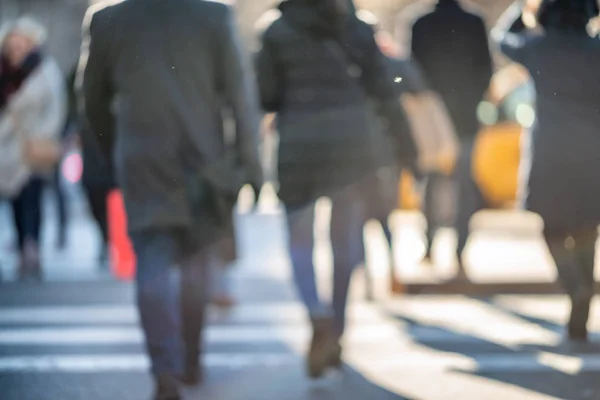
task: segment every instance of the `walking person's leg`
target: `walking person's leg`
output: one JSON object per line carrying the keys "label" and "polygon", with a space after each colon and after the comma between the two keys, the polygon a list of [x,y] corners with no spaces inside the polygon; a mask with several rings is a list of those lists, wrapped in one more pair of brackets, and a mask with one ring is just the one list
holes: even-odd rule
{"label": "walking person's leg", "polygon": [[311,343],[307,361],[307,368],[310,378],[316,378],[321,376],[329,364],[330,358],[328,351],[331,346],[333,319],[332,321],[332,311],[320,301],[317,289],[315,267],[313,262],[315,205],[312,204],[307,208],[288,214],[289,236],[289,250],[293,271],[294,280],[300,296],[307,310],[311,320],[313,331]]}
{"label": "walking person's leg", "polygon": [[334,335],[339,339],[344,334],[346,321],[346,308],[350,283],[355,267],[365,259],[365,252],[363,236],[364,204],[355,197],[351,191],[332,200],[331,233],[331,241],[333,253],[334,271],[333,305],[334,315]]}
{"label": "walking person's leg", "polygon": [[63,185],[61,183],[60,165],[55,168],[52,185],[56,196],[56,200],[58,215],[58,231],[57,242],[56,244],[59,249],[63,249],[67,243],[67,228],[68,220],[67,201]]}
{"label": "walking person's leg", "polygon": [[18,197],[13,202],[13,212],[15,216],[15,220],[21,258],[19,269],[19,278],[24,279],[32,278],[37,279],[41,278],[40,249],[40,239],[42,211],[43,181],[38,178],[31,178]]}
{"label": "walking person's leg", "polygon": [[[551,255],[555,263],[559,282],[568,296],[571,304],[571,310],[567,330],[568,339],[579,340],[586,340],[582,336],[588,337],[585,328],[585,322],[582,330],[582,310],[581,303],[584,303],[578,299],[583,297],[581,291],[581,282],[578,264],[579,264],[577,253],[575,250],[576,243],[574,238],[563,234],[552,234],[545,232],[545,238]],[[585,320],[587,323],[587,316]]]}
{"label": "walking person's leg", "polygon": [[22,263],[22,258],[25,240],[24,216],[25,214],[25,194],[23,189],[19,195],[12,199],[11,204],[14,226],[15,234],[17,242],[17,248],[19,252],[20,262]]}
{"label": "walking person's leg", "polygon": [[306,307],[312,319],[330,315],[329,309],[323,305],[319,298],[316,282],[315,266],[313,261],[314,243],[314,231],[315,205],[312,204],[304,209],[294,212],[288,216],[289,234],[289,252],[293,271],[294,281],[301,299]]}
{"label": "walking person's leg", "polygon": [[84,185],[84,189],[92,216],[98,227],[100,232],[100,243],[99,262],[102,267],[105,267],[108,260],[108,244],[109,240],[108,225],[107,197],[109,192],[108,188],[96,187],[89,185]]}
{"label": "walking person's leg", "polygon": [[161,399],[175,400],[179,398],[177,383],[176,379],[182,375],[184,367],[184,349],[181,304],[181,280],[180,271],[175,265],[180,255],[180,238],[175,230],[135,232],[131,235],[137,259],[136,279],[137,285],[137,304],[146,343],[147,351],[151,361],[151,368],[156,384],[156,400]]}
{"label": "walking person's leg", "polygon": [[183,334],[185,349],[185,371],[183,377],[183,382],[187,384],[194,385],[202,381],[203,377],[200,361],[203,345],[203,339],[202,334],[205,322],[206,307],[209,300],[210,286],[209,272],[211,262],[209,250],[196,254],[182,266],[181,295],[181,312],[183,324]]}
{"label": "walking person's leg", "polygon": [[436,201],[435,197],[436,193],[436,185],[438,181],[437,176],[434,172],[428,175],[423,197],[423,212],[426,222],[426,249],[424,257],[424,261],[431,263],[432,261],[432,250],[433,244],[437,230],[437,224],[435,216],[436,215],[435,210]]}
{"label": "walking person's leg", "polygon": [[588,332],[587,325],[591,308],[591,304],[595,291],[595,281],[594,277],[595,263],[595,246],[598,232],[594,231],[577,235],[575,239],[576,274],[578,279],[578,289],[574,296],[571,315],[568,327],[568,332],[571,339],[582,341],[586,341],[588,337]]}
{"label": "walking person's leg", "polygon": [[464,143],[462,147],[457,168],[458,191],[457,202],[456,228],[457,236],[457,245],[456,254],[458,261],[458,271],[455,280],[469,280],[465,268],[463,254],[467,244],[470,232],[470,222],[473,215],[485,207],[485,202],[481,193],[473,177],[472,170],[472,159],[473,143]]}

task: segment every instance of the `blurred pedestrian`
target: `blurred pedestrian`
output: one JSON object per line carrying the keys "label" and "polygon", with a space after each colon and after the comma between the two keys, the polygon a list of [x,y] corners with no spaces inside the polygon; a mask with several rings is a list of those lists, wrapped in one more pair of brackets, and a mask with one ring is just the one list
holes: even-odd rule
{"label": "blurred pedestrian", "polygon": [[[313,336],[307,362],[309,377],[320,377],[326,369],[341,364],[341,340],[345,326],[345,312],[349,286],[354,267],[364,260],[363,229],[365,218],[365,207],[361,190],[363,180],[375,174],[378,164],[377,146],[372,134],[375,118],[368,100],[373,101],[395,139],[393,143],[399,158],[413,163],[417,154],[412,139],[402,128],[402,112],[394,92],[393,83],[384,58],[377,46],[372,28],[356,17],[354,5],[349,0],[288,0],[279,4],[281,15],[262,36],[262,48],[257,57],[258,78],[263,108],[266,112],[277,113],[276,122],[280,138],[278,166],[279,195],[286,208],[289,227],[289,248],[296,286],[310,316],[313,328]],[[323,196],[332,200],[331,238],[334,260],[333,298],[331,306],[322,301],[317,294],[313,261],[314,239],[313,233],[315,201]]]}
{"label": "blurred pedestrian", "polygon": [[60,158],[61,152],[59,141],[60,134],[64,124],[66,109],[66,101],[62,74],[55,60],[43,50],[47,35],[45,28],[38,22],[28,17],[23,17],[6,25],[0,38],[1,54],[0,79],[0,144],[0,195],[11,200],[18,243],[19,257],[18,274],[21,279],[41,279],[40,240],[40,232],[42,220],[42,195],[45,179],[50,178]]}
{"label": "blurred pedestrian", "polygon": [[536,92],[537,121],[526,144],[531,164],[528,173],[523,174],[525,208],[541,215],[545,222],[544,234],[553,258],[557,266],[559,279],[570,298],[572,309],[568,324],[568,338],[575,341],[585,341],[588,337],[587,325],[591,301],[595,291],[594,280],[595,249],[600,221],[600,186],[599,182],[600,160],[598,156],[600,116],[597,98],[600,91],[600,80],[596,67],[600,62],[600,43],[597,37],[590,37],[587,29],[589,21],[598,15],[598,5],[595,0],[561,0],[549,1],[543,0],[537,14],[538,30],[524,30],[520,21],[523,11],[517,2],[504,14],[494,32],[494,38],[500,43],[503,53],[528,69],[535,84]]}
{"label": "blurred pedestrian", "polygon": [[[83,90],[86,119],[102,150],[115,169],[116,180],[123,194],[128,219],[128,228],[137,258],[137,302],[156,386],[155,399],[172,400],[181,398],[178,379],[190,384],[198,383],[203,378],[199,362],[204,311],[208,298],[209,255],[212,247],[222,240],[231,239],[233,209],[240,188],[248,182],[259,188],[262,181],[258,152],[259,116],[251,70],[244,53],[231,8],[218,2],[145,0],[141,1],[109,2],[91,9],[86,17],[84,45],[82,54]],[[231,110],[235,126],[235,141],[231,147],[225,146],[223,109]]]}
{"label": "blurred pedestrian", "polygon": [[[472,176],[471,165],[471,155],[474,142],[480,127],[477,115],[477,108],[489,86],[493,71],[492,61],[488,43],[487,31],[482,18],[464,10],[456,0],[439,0],[436,8],[430,13],[420,18],[413,26],[412,39],[412,57],[420,64],[431,89],[439,93],[446,106],[461,142],[461,153],[458,163],[456,173],[458,192],[456,227],[458,238],[457,252],[458,262],[458,273],[455,280],[468,280],[462,256],[469,236],[469,221],[476,212],[485,207],[485,202]],[[433,185],[437,180],[434,176],[427,185]],[[434,234],[429,227],[429,236]],[[427,246],[431,247],[432,237]]]}
{"label": "blurred pedestrian", "polygon": [[[402,167],[408,167],[402,164],[402,160],[398,160],[390,141],[391,136],[377,127],[375,131],[380,147],[378,151],[381,162],[380,167],[372,177],[366,181],[362,192],[366,203],[368,218],[372,218],[381,224],[389,249],[391,291],[396,294],[404,290],[400,279],[397,275],[393,247],[393,236],[389,220],[391,213],[399,207],[399,185]],[[394,84],[395,94],[398,100],[408,93],[416,94],[425,92],[428,88],[417,65],[412,60],[399,58],[401,53],[398,45],[392,36],[387,32],[381,29],[379,21],[376,16],[365,10],[359,10],[356,15],[363,21],[371,26],[375,32],[376,42],[385,57],[388,69]],[[406,115],[406,110],[401,109],[401,116],[407,136],[410,128]],[[367,271],[367,276],[371,275]]]}

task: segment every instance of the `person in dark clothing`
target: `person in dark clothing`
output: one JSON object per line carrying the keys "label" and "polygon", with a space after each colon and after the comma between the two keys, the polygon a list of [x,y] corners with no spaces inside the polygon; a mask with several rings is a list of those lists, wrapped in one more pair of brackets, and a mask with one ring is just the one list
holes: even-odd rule
{"label": "person in dark clothing", "polygon": [[[87,122],[101,149],[114,168],[116,181],[122,191],[128,220],[128,228],[136,256],[137,303],[156,386],[155,400],[180,400],[179,380],[193,385],[203,379],[199,363],[204,312],[207,298],[208,257],[214,245],[231,238],[233,230],[232,213],[239,190],[248,182],[255,187],[262,186],[262,173],[258,155],[259,111],[251,66],[244,53],[232,9],[225,4],[209,1],[128,0],[123,2],[112,1],[91,8],[85,19],[81,68],[83,100]],[[223,116],[225,110],[230,111],[235,125],[235,139],[229,147],[226,143]]]}
{"label": "person in dark clothing", "polygon": [[[327,368],[341,364],[340,339],[344,333],[346,303],[351,276],[355,266],[364,260],[363,229],[365,218],[365,210],[361,187],[363,180],[371,177],[379,167],[376,142],[372,133],[375,118],[368,100],[373,101],[388,126],[398,158],[412,165],[416,158],[415,144],[403,128],[402,111],[396,98],[385,60],[375,41],[373,29],[357,18],[351,0],[287,0],[278,5],[282,15],[262,35],[262,48],[257,56],[257,72],[263,111],[277,113],[276,122],[280,137],[278,170],[280,190],[279,195],[287,210],[290,238],[289,248],[296,286],[309,314],[313,327],[313,338],[307,361],[309,377],[320,377]],[[313,260],[314,240],[313,233],[315,200],[327,196],[332,200],[331,237],[334,260],[334,282],[332,306],[327,305],[319,298],[316,288]]]}
{"label": "person in dark clothing", "polygon": [[459,263],[459,271],[456,279],[467,279],[462,258],[462,254],[468,239],[470,218],[485,205],[483,198],[472,176],[471,167],[471,155],[475,139],[479,129],[479,122],[477,116],[477,108],[489,86],[493,71],[492,60],[488,44],[488,38],[484,21],[478,16],[463,10],[456,0],[439,0],[435,10],[419,19],[413,26],[412,37],[412,56],[420,65],[431,89],[439,93],[447,108],[461,142],[461,152],[456,171],[459,197],[457,203],[458,207],[456,225],[458,237],[457,255]]}
{"label": "person in dark clothing", "polygon": [[68,76],[67,85],[69,97],[69,112],[68,116],[69,124],[69,129],[77,132],[83,160],[82,186],[92,215],[100,231],[100,242],[99,263],[100,267],[107,267],[108,257],[108,245],[109,241],[107,199],[109,192],[116,188],[111,166],[107,161],[105,156],[99,148],[97,141],[86,124],[79,121],[80,116],[77,109],[76,86],[77,67],[75,67]]}
{"label": "person in dark clothing", "polygon": [[569,296],[572,308],[567,328],[567,338],[576,342],[588,340],[587,322],[595,290],[594,283],[595,249],[600,221],[600,186],[598,182],[600,137],[598,130],[600,123],[597,101],[600,85],[596,66],[600,63],[600,43],[597,37],[590,37],[587,28],[589,21],[598,15],[598,5],[595,0],[568,1],[564,0],[545,1],[541,3],[537,16],[538,25],[544,29],[524,30],[520,21],[523,10],[516,2],[501,18],[493,34],[505,55],[526,67],[535,83],[536,93],[536,125],[527,137],[522,165],[529,172],[522,174],[522,200],[526,208],[541,215],[544,221],[544,236],[557,267],[559,280]]}
{"label": "person in dark clothing", "polygon": [[[367,218],[372,218],[381,224],[389,248],[391,289],[393,293],[399,293],[404,289],[400,279],[397,275],[394,259],[393,244],[393,236],[389,221],[390,214],[399,207],[399,185],[401,170],[403,166],[391,149],[390,135],[377,128],[376,132],[379,136],[380,147],[378,151],[382,161],[380,168],[371,178],[366,180],[362,191],[366,204]],[[381,29],[377,17],[361,9],[357,14],[361,20],[370,25],[375,32],[376,42],[384,55],[389,73],[394,85],[396,98],[400,100],[404,95],[422,93],[427,90],[427,86],[419,68],[412,60],[398,58],[399,50],[392,36]],[[367,281],[367,297],[372,298],[372,283],[368,267],[365,264]],[[404,122],[404,128],[409,135],[410,127],[404,111],[401,108]]]}

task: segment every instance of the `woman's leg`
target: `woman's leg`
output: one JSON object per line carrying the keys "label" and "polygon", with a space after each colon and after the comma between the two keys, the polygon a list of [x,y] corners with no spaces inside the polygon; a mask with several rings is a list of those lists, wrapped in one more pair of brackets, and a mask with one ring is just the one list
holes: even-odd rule
{"label": "woman's leg", "polygon": [[63,185],[61,184],[60,171],[60,164],[55,170],[52,185],[54,190],[56,194],[56,198],[58,215],[58,235],[57,246],[60,250],[65,247],[67,243],[67,235],[68,213],[67,206],[68,208],[67,200]]}
{"label": "woman's leg", "polygon": [[202,353],[203,343],[202,335],[205,323],[206,306],[208,303],[208,279],[211,260],[208,251],[201,251],[191,257],[182,267],[181,296],[181,305],[183,333],[185,349],[184,368],[184,382],[188,384],[196,384],[203,379],[200,363],[200,357]]}
{"label": "woman's leg", "polygon": [[311,317],[320,317],[328,314],[328,310],[322,303],[319,298],[317,288],[315,270],[313,259],[314,243],[314,233],[315,205],[312,204],[304,209],[288,214],[289,236],[289,250],[293,271],[294,280],[300,296],[308,311]]}
{"label": "woman's leg", "polygon": [[571,304],[571,311],[568,324],[568,334],[570,339],[587,340],[587,322],[589,315],[591,301],[594,291],[594,272],[595,240],[588,235],[568,236],[545,234],[546,241],[557,268],[558,278],[562,286],[569,297]]}
{"label": "woman's leg", "polygon": [[594,232],[584,233],[575,237],[576,275],[578,279],[578,290],[575,295],[573,300],[571,316],[569,321],[568,330],[570,337],[577,340],[586,340],[588,334],[587,325],[589,317],[591,305],[595,290],[594,268],[595,266],[595,246],[597,237],[597,233],[594,229]]}
{"label": "woman's leg", "polygon": [[19,252],[22,253],[24,248],[25,238],[24,220],[25,198],[25,190],[23,189],[20,194],[11,201],[11,204],[13,217],[15,232],[17,240],[17,247]]}
{"label": "woman's leg", "polygon": [[365,211],[364,204],[356,192],[348,191],[332,200],[331,233],[331,238],[334,260],[334,288],[333,292],[334,330],[336,336],[341,337],[344,332],[346,317],[346,306],[352,274],[356,266],[365,260],[365,251],[363,238],[364,216]]}
{"label": "woman's leg", "polygon": [[314,262],[313,263],[315,204],[311,205],[305,209],[288,214],[289,234],[289,249],[294,275],[294,280],[301,298],[309,313],[312,325],[313,333],[307,360],[307,371],[310,378],[319,378],[329,366],[331,358],[330,354],[333,342],[332,327],[332,313],[329,307],[322,304],[318,295]]}

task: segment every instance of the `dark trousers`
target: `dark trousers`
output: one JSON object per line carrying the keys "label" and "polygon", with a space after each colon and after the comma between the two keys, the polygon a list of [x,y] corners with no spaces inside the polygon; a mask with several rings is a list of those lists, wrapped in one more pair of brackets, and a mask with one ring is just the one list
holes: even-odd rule
{"label": "dark trousers", "polygon": [[137,258],[136,280],[137,284],[137,306],[146,341],[146,346],[152,365],[152,372],[156,375],[166,374],[179,375],[183,373],[185,360],[191,358],[197,359],[200,352],[200,338],[204,320],[205,307],[207,303],[206,289],[208,266],[206,252],[202,252],[179,263],[181,253],[182,239],[178,231],[172,230],[158,230],[132,233],[131,236]]}
{"label": "dark trousers", "polygon": [[595,246],[598,233],[594,230],[589,232],[584,232],[569,236],[545,233],[545,238],[557,268],[559,281],[570,298],[572,308],[568,324],[568,331],[571,336],[580,337],[587,337],[587,326],[592,298],[595,290],[594,270],[595,264]]}
{"label": "dark trousers", "polygon": [[53,178],[52,182],[52,186],[56,196],[56,200],[58,215],[58,231],[59,245],[63,245],[66,240],[66,233],[68,220],[67,201],[65,192],[63,187],[61,183],[61,179],[60,166],[55,169]]}
{"label": "dark trousers", "polygon": [[12,199],[12,206],[15,229],[16,229],[19,250],[23,252],[26,241],[30,241],[39,245],[40,239],[42,212],[43,181],[39,178],[34,177],[29,181],[16,198]]}
{"label": "dark trousers", "polygon": [[84,184],[84,189],[92,215],[100,230],[103,242],[103,246],[106,246],[108,242],[108,231],[107,198],[111,188],[106,186],[98,185],[97,186]]}
{"label": "dark trousers", "polygon": [[[461,153],[456,168],[454,178],[457,190],[456,202],[455,225],[457,236],[457,246],[456,253],[460,264],[462,264],[462,256],[468,240],[470,231],[469,226],[470,221],[474,214],[486,207],[486,202],[478,186],[473,177],[472,168],[472,162],[473,142],[464,142],[461,147]],[[438,174],[431,174],[428,180],[426,188],[424,206],[424,212],[427,222],[428,255],[430,254],[433,241],[437,228],[437,222],[435,219],[435,209],[438,202],[435,198],[436,192],[436,186],[444,177]]]}

